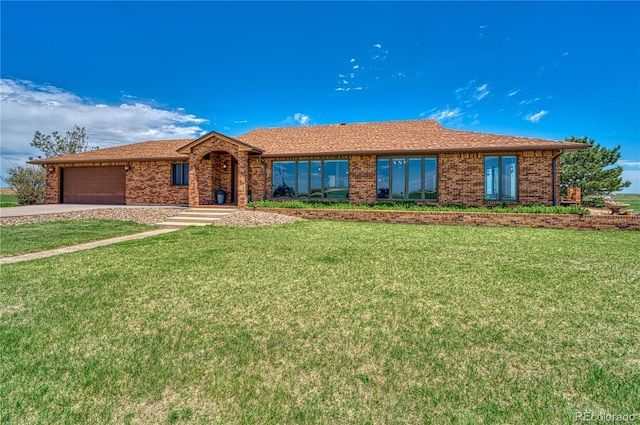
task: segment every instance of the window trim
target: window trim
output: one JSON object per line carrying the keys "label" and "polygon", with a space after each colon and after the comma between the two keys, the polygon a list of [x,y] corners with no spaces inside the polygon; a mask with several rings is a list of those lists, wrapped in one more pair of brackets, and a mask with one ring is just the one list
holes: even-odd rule
{"label": "window trim", "polygon": [[[382,156],[376,156],[376,187],[375,189],[376,201],[391,202],[438,202],[439,196],[439,166],[438,155],[396,155]],[[420,164],[420,179],[421,183],[420,194],[420,199],[413,199],[409,198],[409,161],[412,157],[421,159]],[[405,161],[404,184],[405,190],[405,194],[403,198],[393,198],[393,159],[401,159]],[[427,198],[425,188],[425,159],[435,159],[436,173],[435,198]],[[379,160],[385,160],[389,161],[389,169],[388,174],[389,186],[387,198],[379,198],[378,177],[378,172]]]}
{"label": "window trim", "polygon": [[[506,203],[515,203],[519,202],[519,185],[520,181],[519,176],[519,160],[518,155],[485,155],[483,158],[483,197],[485,202]],[[503,193],[503,183],[502,179],[503,163],[503,158],[515,158],[515,197],[505,197]],[[486,160],[489,158],[498,158],[498,195],[497,199],[487,198],[487,193],[486,189],[487,185],[487,175]]]}

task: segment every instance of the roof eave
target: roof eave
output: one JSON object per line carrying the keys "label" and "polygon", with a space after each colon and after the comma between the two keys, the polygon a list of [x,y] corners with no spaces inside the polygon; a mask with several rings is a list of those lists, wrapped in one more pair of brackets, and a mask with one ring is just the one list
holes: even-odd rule
{"label": "roof eave", "polygon": [[117,162],[147,161],[183,161],[189,159],[185,154],[180,156],[170,157],[120,157],[116,158],[86,159],[76,159],[56,160],[55,158],[51,158],[27,161],[27,163],[39,165],[42,164],[59,164],[82,163],[94,163]]}

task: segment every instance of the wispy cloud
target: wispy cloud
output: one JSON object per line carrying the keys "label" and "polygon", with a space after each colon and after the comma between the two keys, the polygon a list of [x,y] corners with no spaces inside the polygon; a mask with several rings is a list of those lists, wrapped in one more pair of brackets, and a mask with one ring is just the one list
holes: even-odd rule
{"label": "wispy cloud", "polygon": [[486,83],[476,88],[474,95],[473,95],[475,99],[479,101],[486,97],[490,93],[488,89],[488,85]]}
{"label": "wispy cloud", "polygon": [[452,121],[457,120],[462,117],[462,112],[461,108],[454,108],[452,109],[448,107],[441,109],[433,109],[426,112],[421,113],[420,116],[435,120],[441,123],[451,122]]}
{"label": "wispy cloud", "polygon": [[546,110],[542,110],[538,112],[533,114],[529,114],[525,116],[525,120],[529,121],[532,123],[538,123],[544,116],[548,115],[548,111]]}
{"label": "wispy cloud", "polygon": [[536,98],[525,99],[519,102],[518,104],[521,105],[529,105],[537,102],[541,100],[540,99],[539,97],[534,97]]}
{"label": "wispy cloud", "polygon": [[[356,55],[349,57],[348,64],[344,65],[343,72],[338,73],[338,78],[336,84],[332,89],[336,92],[343,92],[358,91],[368,89],[372,82],[382,79],[380,75],[376,75],[383,67],[381,62],[387,60],[389,50],[384,47],[382,43],[377,43],[371,45]],[[403,76],[405,74],[396,72],[391,74],[387,74],[384,78],[389,78]]]}
{"label": "wispy cloud", "polygon": [[233,120],[232,122],[235,124],[243,124],[248,123],[248,120]]}
{"label": "wispy cloud", "polygon": [[[201,126],[209,121],[186,112],[183,108],[168,110],[140,101],[113,104],[91,100],[50,84],[41,84],[31,81],[15,79],[0,79],[0,96],[2,107],[0,136],[2,141],[2,161],[0,165],[3,173],[10,166],[24,162],[28,158],[42,153],[29,145],[36,130],[46,134],[56,131],[63,133],[77,125],[86,128],[90,146],[107,147],[155,139],[177,139],[198,137],[206,132]],[[120,96],[125,99],[136,99],[133,95],[127,94]]]}
{"label": "wispy cloud", "polygon": [[478,86],[475,79],[468,82],[466,86],[460,87],[454,91],[456,97],[460,102],[466,106],[471,106],[486,97],[490,94],[487,82]]}
{"label": "wispy cloud", "polygon": [[632,161],[621,159],[616,163],[624,168],[635,168],[640,169],[640,161]]}
{"label": "wispy cloud", "polygon": [[518,94],[521,91],[518,89],[517,89],[510,91],[507,95],[508,97],[512,97]]}
{"label": "wispy cloud", "polygon": [[301,125],[302,126],[309,125],[313,122],[309,115],[302,113],[297,112],[293,115],[286,118],[285,122],[289,124]]}

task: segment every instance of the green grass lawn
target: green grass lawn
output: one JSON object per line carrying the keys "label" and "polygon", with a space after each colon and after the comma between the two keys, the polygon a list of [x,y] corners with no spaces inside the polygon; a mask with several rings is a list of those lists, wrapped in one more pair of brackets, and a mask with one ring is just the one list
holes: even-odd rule
{"label": "green grass lawn", "polygon": [[514,228],[451,227],[309,221],[276,227],[240,228],[208,226],[30,262],[5,265],[0,271],[0,423],[198,423],[241,424],[330,423],[385,424],[443,423],[574,423],[577,412],[627,414],[640,413],[640,272],[637,261],[640,232],[586,232]]}
{"label": "green grass lawn", "polygon": [[19,206],[18,200],[16,195],[12,194],[0,193],[0,207],[10,207]]}
{"label": "green grass lawn", "polygon": [[614,201],[630,204],[629,208],[637,212],[640,212],[640,194],[626,194],[622,193],[624,194],[619,194],[614,197]]}
{"label": "green grass lawn", "polygon": [[13,226],[0,227],[0,256],[16,255],[46,250],[131,234],[154,229],[154,227],[129,221],[93,219],[89,220],[77,220],[45,222]]}

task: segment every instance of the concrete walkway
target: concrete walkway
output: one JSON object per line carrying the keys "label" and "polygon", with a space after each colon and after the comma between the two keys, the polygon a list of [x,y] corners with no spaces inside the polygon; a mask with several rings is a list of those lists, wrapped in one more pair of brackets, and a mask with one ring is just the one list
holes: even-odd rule
{"label": "concrete walkway", "polygon": [[146,232],[113,238],[91,242],[78,245],[63,247],[51,250],[32,253],[21,255],[0,258],[0,265],[20,262],[50,257],[56,255],[90,249],[113,244],[124,241],[141,239],[175,231],[179,229],[173,228],[163,228]]}

